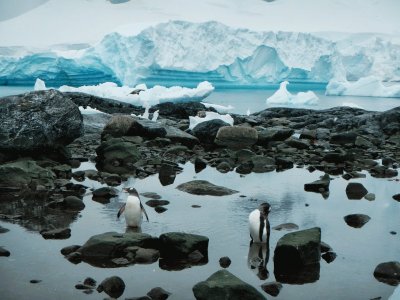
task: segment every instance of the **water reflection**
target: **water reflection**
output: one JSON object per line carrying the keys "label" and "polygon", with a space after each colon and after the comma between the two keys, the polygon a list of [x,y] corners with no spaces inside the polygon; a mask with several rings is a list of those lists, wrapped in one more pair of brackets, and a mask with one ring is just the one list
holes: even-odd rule
{"label": "water reflection", "polygon": [[269,276],[269,272],[267,266],[269,259],[270,254],[269,241],[266,243],[250,243],[247,262],[248,268],[253,271],[260,280],[266,280]]}

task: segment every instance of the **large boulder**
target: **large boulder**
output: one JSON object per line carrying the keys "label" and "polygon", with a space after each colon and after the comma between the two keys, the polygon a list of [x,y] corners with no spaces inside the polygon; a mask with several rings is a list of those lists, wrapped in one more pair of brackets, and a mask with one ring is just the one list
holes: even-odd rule
{"label": "large boulder", "polygon": [[354,182],[352,182],[348,184],[346,188],[346,194],[348,198],[349,199],[354,200],[358,200],[362,198],[366,195],[368,194],[368,190],[360,183]]}
{"label": "large boulder", "polygon": [[181,191],[196,195],[205,195],[218,196],[231,195],[239,192],[225,187],[215,185],[207,181],[203,180],[194,180],[189,182],[188,182],[178,185],[176,188]]}
{"label": "large boulder", "polygon": [[309,282],[313,282],[319,279],[319,272],[320,268],[319,264],[321,256],[321,229],[317,227],[309,229],[289,233],[280,238],[275,249],[274,256],[274,272],[276,280],[282,283],[286,283],[301,284]]}
{"label": "large boulder", "polygon": [[164,137],[166,136],[167,132],[167,131],[163,125],[157,122],[156,122],[146,119],[135,118],[132,122],[127,135],[137,136],[141,136],[149,138]]}
{"label": "large boulder", "polygon": [[171,232],[160,235],[160,250],[162,257],[168,257],[181,258],[188,257],[192,253],[197,250],[205,257],[208,257],[208,249],[209,239],[204,236],[179,232]]}
{"label": "large boulder", "polygon": [[267,146],[269,142],[276,141],[283,141],[287,139],[293,135],[294,131],[293,129],[285,127],[277,126],[276,127],[272,127],[262,130],[258,132],[258,140],[257,144],[264,146]]}
{"label": "large boulder", "polygon": [[192,130],[193,134],[199,139],[201,143],[208,144],[213,144],[218,131],[221,127],[227,126],[231,125],[227,123],[222,120],[218,119],[212,119],[214,120],[210,120],[203,122],[202,122],[195,126]]}
{"label": "large boulder", "polygon": [[109,173],[122,174],[132,173],[135,170],[134,165],[140,158],[140,154],[136,146],[136,140],[132,139],[128,137],[123,137],[119,138],[112,138],[105,141],[95,150],[98,156],[98,168]]}
{"label": "large boulder", "polygon": [[193,287],[193,291],[194,295],[197,300],[265,300],[266,298],[259,292],[256,289],[226,270],[221,270],[216,272],[204,281],[198,283]]}
{"label": "large boulder", "polygon": [[26,153],[39,152],[45,149],[55,149],[61,146],[67,145],[83,134],[83,119],[78,107],[66,96],[62,93],[55,90],[43,90],[12,96],[4,97],[0,99],[0,152],[9,152],[13,153],[18,152]]}
{"label": "large boulder", "polygon": [[221,127],[218,131],[214,141],[217,145],[224,146],[235,149],[245,148],[253,145],[257,142],[258,138],[258,134],[255,129],[250,127],[236,126],[228,126],[230,127],[224,126],[226,127]]}

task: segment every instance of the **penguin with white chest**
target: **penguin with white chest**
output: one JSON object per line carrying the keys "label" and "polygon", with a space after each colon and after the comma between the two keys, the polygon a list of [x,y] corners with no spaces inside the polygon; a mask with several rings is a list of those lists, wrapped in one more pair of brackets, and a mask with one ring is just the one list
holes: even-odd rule
{"label": "penguin with white chest", "polygon": [[258,208],[251,212],[249,216],[249,228],[251,240],[251,243],[265,243],[269,244],[270,230],[270,224],[268,219],[268,215],[271,209],[271,207],[269,203],[266,202],[261,204]]}
{"label": "penguin with white chest", "polygon": [[148,216],[140,200],[139,194],[135,188],[128,188],[123,190],[129,193],[126,202],[122,206],[118,212],[117,217],[118,219],[124,212],[126,223],[128,227],[140,227],[142,222],[143,214],[144,214],[148,222],[149,220]]}

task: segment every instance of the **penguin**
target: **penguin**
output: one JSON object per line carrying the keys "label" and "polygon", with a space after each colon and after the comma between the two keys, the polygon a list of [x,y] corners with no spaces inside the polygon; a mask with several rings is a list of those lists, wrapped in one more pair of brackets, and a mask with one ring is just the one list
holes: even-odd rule
{"label": "penguin", "polygon": [[128,227],[140,227],[142,222],[142,218],[143,218],[142,214],[143,212],[148,222],[149,220],[148,216],[140,200],[139,194],[135,188],[127,188],[123,190],[129,193],[126,201],[119,210],[117,216],[117,220],[124,212],[126,223]]}
{"label": "penguin", "polygon": [[269,203],[264,202],[256,209],[251,212],[249,216],[249,228],[251,240],[251,243],[265,243],[269,244],[270,230],[270,224],[268,219],[268,215],[271,209]]}

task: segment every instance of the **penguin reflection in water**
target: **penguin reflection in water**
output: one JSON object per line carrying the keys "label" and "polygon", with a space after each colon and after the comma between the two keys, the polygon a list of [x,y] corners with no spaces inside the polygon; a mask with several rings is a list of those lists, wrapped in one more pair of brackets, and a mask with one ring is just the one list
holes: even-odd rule
{"label": "penguin reflection in water", "polygon": [[123,212],[125,217],[127,227],[132,227],[139,228],[142,222],[143,216],[142,214],[144,214],[148,222],[149,219],[144,207],[141,202],[138,192],[135,188],[125,188],[124,191],[128,192],[128,196],[126,202],[121,207],[118,212],[117,216],[118,220]]}
{"label": "penguin reflection in water", "polygon": [[250,213],[249,218],[249,228],[251,240],[250,245],[248,256],[248,267],[252,270],[254,270],[256,274],[261,280],[265,280],[269,277],[269,273],[267,269],[267,264],[269,260],[269,248],[270,228],[270,224],[268,219],[268,215],[271,209],[270,205],[267,203],[262,203],[259,207]]}

